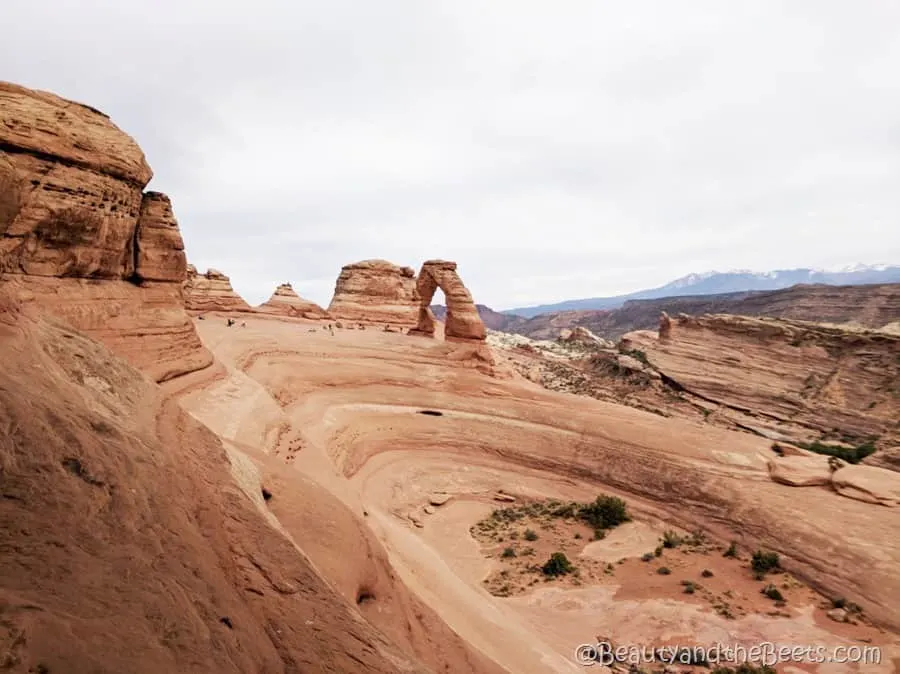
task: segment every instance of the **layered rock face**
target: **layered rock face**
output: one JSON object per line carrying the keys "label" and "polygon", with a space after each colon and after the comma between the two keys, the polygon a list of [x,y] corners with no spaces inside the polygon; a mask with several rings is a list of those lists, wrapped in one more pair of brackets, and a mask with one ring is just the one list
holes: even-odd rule
{"label": "layered rock face", "polygon": [[446,298],[445,339],[452,340],[484,340],[486,336],[485,326],[477,310],[471,295],[456,272],[457,266],[455,262],[439,260],[431,260],[424,263],[417,280],[417,291],[419,298],[418,321],[414,333],[430,336],[435,334],[435,318],[430,306],[434,294],[439,287],[444,293]]}
{"label": "layered rock face", "polygon": [[186,278],[184,282],[184,301],[186,309],[191,312],[230,311],[239,311],[248,312],[253,310],[234,290],[228,276],[216,269],[210,269],[201,275],[193,265],[188,265]]}
{"label": "layered rock face", "polygon": [[691,317],[682,315],[672,319],[662,332],[669,337],[661,340],[657,334],[644,331],[629,333],[623,340],[623,348],[640,350],[671,386],[701,399],[721,405],[726,412],[742,416],[745,424],[769,428],[774,434],[801,439],[857,444],[874,439],[880,447],[897,444],[900,392],[900,337],[878,332],[848,331],[805,322],[718,315]]}
{"label": "layered rock face", "polygon": [[328,317],[327,312],[316,304],[299,296],[289,282],[278,286],[269,300],[256,308],[259,312],[283,316],[313,319],[320,319]]}
{"label": "layered rock face", "polygon": [[0,273],[9,293],[20,303],[36,302],[77,328],[102,341],[158,381],[210,365],[213,357],[203,348],[183,307],[182,288],[186,267],[183,242],[167,196],[143,190],[153,175],[139,146],[104,115],[91,108],[50,94],[0,82]]}
{"label": "layered rock face", "polygon": [[328,308],[328,314],[335,319],[397,325],[410,328],[416,324],[419,301],[414,270],[409,267],[401,267],[384,260],[366,260],[343,267],[337,280],[333,298]]}

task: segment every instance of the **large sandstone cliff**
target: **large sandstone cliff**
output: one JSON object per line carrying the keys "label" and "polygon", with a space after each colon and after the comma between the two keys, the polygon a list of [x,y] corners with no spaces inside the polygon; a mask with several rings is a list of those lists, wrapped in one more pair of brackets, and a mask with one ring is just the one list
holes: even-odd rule
{"label": "large sandstone cliff", "polygon": [[153,174],[138,144],[95,109],[50,94],[0,82],[0,279],[17,302],[37,302],[78,329],[102,341],[158,381],[207,366],[213,359],[203,347],[183,307],[182,286],[187,271],[183,242],[167,196],[143,191]]}
{"label": "large sandstone cliff", "polygon": [[296,317],[311,319],[320,319],[325,318],[329,315],[316,304],[299,296],[289,282],[279,285],[268,301],[257,307],[257,311],[264,313],[281,316]]}
{"label": "large sandstone cliff", "polygon": [[187,277],[184,283],[184,299],[187,310],[191,312],[224,311],[252,311],[251,307],[234,290],[228,276],[216,269],[210,269],[201,275],[192,264],[187,267]]}
{"label": "large sandstone cliff", "polygon": [[344,266],[337,280],[333,298],[328,308],[328,314],[337,319],[389,324],[410,327],[416,324],[419,300],[414,269],[407,267],[401,267],[384,260],[368,260]]}

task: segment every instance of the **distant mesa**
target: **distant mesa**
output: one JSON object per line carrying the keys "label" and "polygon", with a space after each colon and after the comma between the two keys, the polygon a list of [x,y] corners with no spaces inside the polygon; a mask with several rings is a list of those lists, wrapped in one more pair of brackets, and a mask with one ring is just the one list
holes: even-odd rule
{"label": "distant mesa", "polygon": [[159,382],[210,365],[213,357],[201,344],[183,305],[182,288],[187,268],[183,241],[169,199],[163,193],[143,191],[153,174],[136,142],[97,110],[47,93],[0,81],[0,275],[14,304],[34,303],[106,345]]}
{"label": "distant mesa", "polygon": [[435,292],[439,288],[444,292],[446,300],[445,339],[450,341],[459,340],[486,340],[486,329],[470,293],[456,272],[457,266],[455,262],[439,260],[431,260],[424,263],[417,279],[417,293],[419,297],[419,304],[416,328],[410,333],[434,337],[435,331],[435,317],[430,307]]}
{"label": "distant mesa", "polygon": [[314,303],[299,296],[290,283],[283,283],[277,287],[275,291],[268,301],[255,309],[262,313],[282,316],[312,319],[323,319],[329,317],[328,313],[321,307]]}
{"label": "distant mesa", "polygon": [[337,280],[334,294],[327,313],[335,319],[410,327],[416,326],[418,301],[415,272],[411,267],[401,267],[385,260],[373,259],[350,264],[343,267]]}
{"label": "distant mesa", "polygon": [[198,273],[194,265],[188,265],[187,277],[183,285],[185,306],[188,311],[194,313],[210,312],[214,311],[221,312],[249,312],[253,310],[234,290],[228,276],[216,269],[210,269],[204,273]]}

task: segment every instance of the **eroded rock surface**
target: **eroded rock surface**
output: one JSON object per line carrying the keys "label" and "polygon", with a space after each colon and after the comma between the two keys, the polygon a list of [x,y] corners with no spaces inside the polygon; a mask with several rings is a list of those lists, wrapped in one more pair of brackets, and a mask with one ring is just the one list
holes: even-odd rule
{"label": "eroded rock surface", "polygon": [[211,269],[204,273],[198,273],[194,265],[188,265],[187,277],[184,283],[184,299],[187,310],[193,312],[202,312],[217,311],[221,312],[236,311],[250,312],[252,308],[233,289],[229,277],[219,270]]}
{"label": "eroded rock surface", "polygon": [[439,287],[444,293],[446,298],[445,339],[452,340],[485,340],[486,330],[470,293],[456,272],[457,266],[455,262],[439,260],[431,260],[424,263],[417,280],[417,289],[420,302],[417,325],[414,333],[433,337],[435,330],[435,318],[430,306],[435,292]]}
{"label": "eroded rock surface", "polygon": [[328,316],[324,309],[316,304],[299,296],[289,282],[279,285],[269,300],[257,308],[258,311],[275,315],[313,319],[322,319]]}
{"label": "eroded rock surface", "polygon": [[368,260],[344,266],[337,280],[334,295],[328,309],[328,314],[337,319],[396,325],[407,327],[415,326],[419,301],[414,270],[409,267],[402,267],[384,260]]}
{"label": "eroded rock surface", "polygon": [[692,317],[682,315],[672,320],[670,337],[662,341],[655,332],[643,331],[629,333],[621,342],[630,353],[641,353],[675,390],[703,401],[711,401],[756,426],[768,426],[785,436],[808,440],[857,444],[872,440],[879,446],[893,446],[898,433],[900,364],[900,337],[878,332],[851,331],[804,322],[719,315]]}
{"label": "eroded rock surface", "polygon": [[183,242],[168,198],[157,192],[142,192],[153,174],[139,146],[103,114],[87,106],[51,94],[0,82],[0,275],[18,302],[37,302],[78,329],[101,340],[158,381],[209,365],[213,358],[202,346],[183,308],[182,287],[186,266]]}

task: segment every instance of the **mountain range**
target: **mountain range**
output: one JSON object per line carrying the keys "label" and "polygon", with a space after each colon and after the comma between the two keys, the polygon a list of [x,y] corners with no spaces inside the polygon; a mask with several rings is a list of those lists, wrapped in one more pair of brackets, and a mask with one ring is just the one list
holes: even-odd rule
{"label": "mountain range", "polygon": [[900,265],[864,265],[860,264],[834,271],[829,271],[805,268],[757,272],[742,270],[690,274],[659,287],[617,296],[567,300],[557,303],[508,309],[501,313],[529,318],[542,314],[578,310],[607,310],[619,308],[628,300],[655,299],[674,296],[713,295],[725,293],[774,290],[783,289],[799,284],[856,285],[900,282]]}

